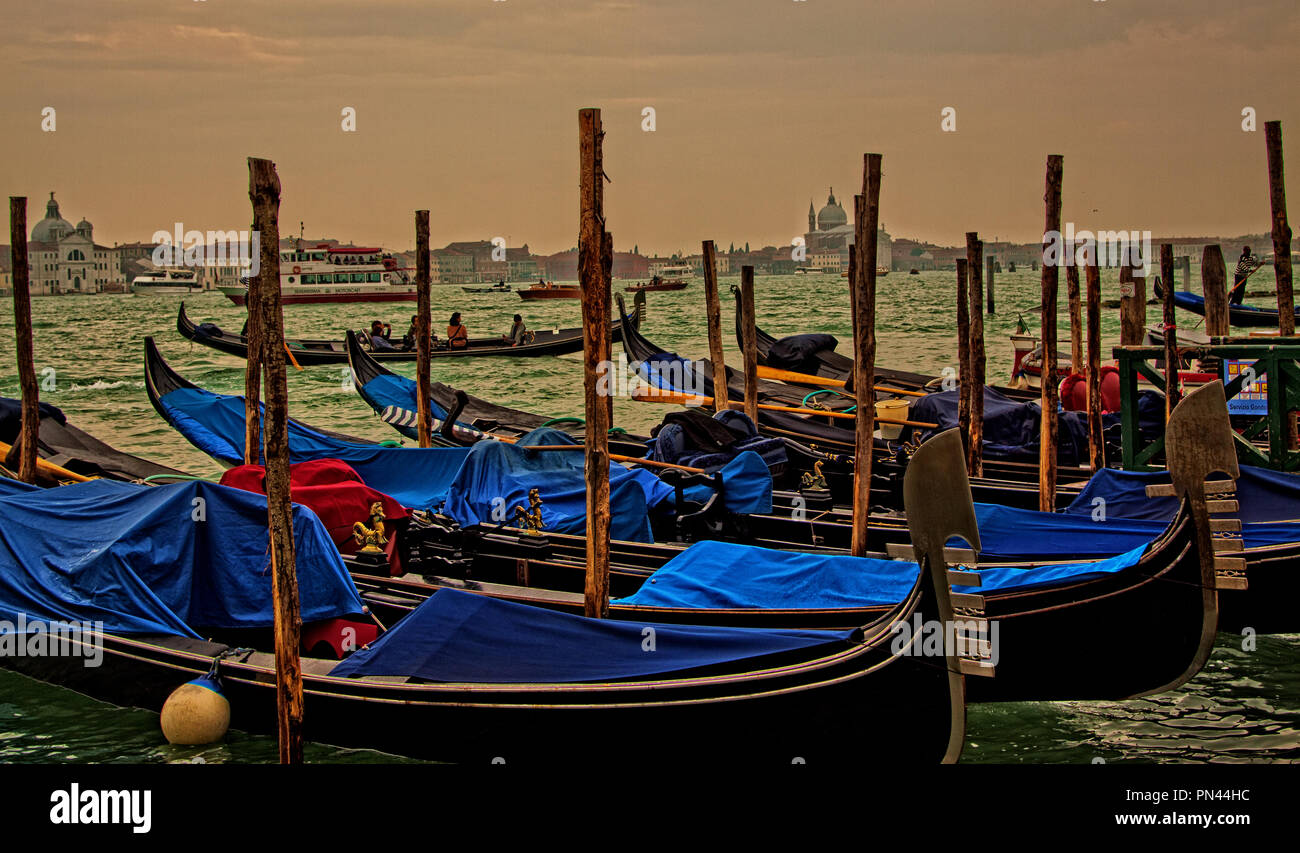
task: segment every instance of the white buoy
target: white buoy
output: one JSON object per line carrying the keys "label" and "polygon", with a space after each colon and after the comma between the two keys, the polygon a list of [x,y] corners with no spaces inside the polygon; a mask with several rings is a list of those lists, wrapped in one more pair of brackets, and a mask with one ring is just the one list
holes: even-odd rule
{"label": "white buoy", "polygon": [[218,680],[209,675],[187,682],[179,687],[168,697],[161,711],[160,724],[165,737],[170,744],[191,746],[210,744],[221,740],[228,729],[230,721],[230,705],[223,693]]}

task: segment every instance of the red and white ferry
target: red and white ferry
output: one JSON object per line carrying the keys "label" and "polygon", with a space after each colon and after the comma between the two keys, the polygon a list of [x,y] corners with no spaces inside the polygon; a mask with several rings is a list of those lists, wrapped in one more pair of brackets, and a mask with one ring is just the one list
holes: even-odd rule
{"label": "red and white ferry", "polygon": [[[416,285],[412,280],[408,269],[399,267],[395,258],[378,248],[341,247],[320,244],[313,248],[301,248],[280,252],[280,276],[281,298],[283,304],[416,301],[417,297]],[[239,306],[246,304],[247,284],[224,286],[218,289]]]}

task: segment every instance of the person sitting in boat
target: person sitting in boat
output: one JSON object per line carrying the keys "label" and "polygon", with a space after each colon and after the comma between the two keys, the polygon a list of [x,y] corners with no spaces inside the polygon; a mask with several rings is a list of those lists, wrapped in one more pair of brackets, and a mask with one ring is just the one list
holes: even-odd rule
{"label": "person sitting in boat", "polygon": [[447,346],[452,349],[466,348],[468,345],[468,331],[461,321],[461,315],[458,311],[451,316],[447,330],[448,339]]}
{"label": "person sitting in boat", "polygon": [[377,351],[392,351],[396,349],[389,341],[391,334],[391,326],[378,320],[372,322],[370,334],[370,341],[372,350]]}
{"label": "person sitting in boat", "polygon": [[1262,265],[1262,261],[1251,255],[1250,246],[1244,246],[1234,273],[1234,283],[1229,296],[1229,302],[1233,305],[1242,305],[1245,293],[1245,284],[1250,275]]}
{"label": "person sitting in boat", "polygon": [[513,318],[513,323],[509,333],[502,336],[502,341],[510,344],[510,346],[518,346],[524,342],[527,334],[527,330],[521,314],[516,314]]}
{"label": "person sitting in boat", "polygon": [[[415,349],[417,338],[418,315],[412,315],[408,332],[404,335],[401,347],[402,351],[411,351]],[[431,348],[438,348],[439,340],[436,334],[431,332]]]}

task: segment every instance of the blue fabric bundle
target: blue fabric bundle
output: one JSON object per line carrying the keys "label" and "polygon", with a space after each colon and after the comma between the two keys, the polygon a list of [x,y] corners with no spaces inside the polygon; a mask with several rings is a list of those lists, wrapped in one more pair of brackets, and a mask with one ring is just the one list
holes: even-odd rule
{"label": "blue fabric bundle", "polygon": [[[0,539],[0,619],[15,625],[21,615],[26,622],[100,622],[109,633],[198,636],[193,628],[265,628],[273,625],[266,497],[201,481],[151,487],[95,479],[85,483],[0,498],[4,535]],[[295,504],[292,509],[302,617],[307,622],[362,613],[363,605],[329,534],[311,510]]]}
{"label": "blue fabric bundle", "polygon": [[851,636],[852,631],[784,630],[656,625],[584,618],[453,590],[440,590],[368,648],[361,649],[333,669],[332,676],[407,676],[442,682],[501,683],[604,682],[673,672],[792,650],[826,645],[828,654]]}
{"label": "blue fabric bundle", "polygon": [[[515,505],[529,506],[528,491],[536,487],[544,503],[541,510],[547,531],[582,535],[585,531],[586,509],[585,455],[580,451],[528,452],[527,446],[579,445],[569,434],[550,428],[540,428],[527,434],[515,445],[486,440],[472,445],[462,467],[449,485],[449,496],[444,512],[463,525],[493,523],[512,518]],[[673,490],[645,469],[630,470],[611,461],[610,476],[611,538],[633,541],[652,542],[648,509],[673,496]],[[494,507],[509,515],[493,517]]]}
{"label": "blue fabric bundle", "polygon": [[[426,510],[445,501],[448,486],[467,457],[469,448],[397,448],[349,442],[322,433],[291,419],[288,426],[290,457],[292,463],[330,458],[343,460],[356,471],[367,485],[392,497],[407,507]],[[243,396],[217,394],[201,389],[179,389],[163,396],[160,401],[169,422],[200,450],[229,465],[242,464],[245,426],[245,405]]]}
{"label": "blue fabric bundle", "polygon": [[[914,586],[919,569],[916,563],[826,554],[803,554],[707,540],[695,544],[655,572],[634,595],[618,600],[620,604],[680,608],[745,608],[824,609],[890,605],[900,602]],[[979,591],[1022,590],[1093,578],[1123,570],[1136,564],[1146,550],[1145,544],[1103,561],[1038,567],[1033,569],[991,568],[980,570],[982,584]]]}
{"label": "blue fabric bundle", "polygon": [[[1150,484],[1166,484],[1171,481],[1168,472],[1132,472],[1113,469],[1105,469],[1096,473],[1077,497],[1063,512],[1073,515],[1091,516],[1099,507],[1104,507],[1106,516],[1167,521],[1172,519],[1178,508],[1178,500],[1174,498],[1146,498],[1145,487]],[[1240,510],[1237,516],[1245,523],[1300,521],[1300,475],[1241,465],[1236,487]]]}

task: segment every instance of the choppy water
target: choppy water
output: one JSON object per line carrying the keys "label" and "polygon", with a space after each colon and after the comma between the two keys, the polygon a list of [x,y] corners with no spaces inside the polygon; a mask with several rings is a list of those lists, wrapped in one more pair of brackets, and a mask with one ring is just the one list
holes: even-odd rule
{"label": "choppy water", "polygon": [[[1108,703],[1025,703],[971,707],[965,762],[1294,761],[1300,758],[1300,674],[1300,636],[1260,637],[1255,651],[1243,652],[1240,638],[1223,635],[1206,670],[1183,689],[1151,699]],[[65,410],[74,423],[121,449],[200,475],[217,476],[219,468],[163,423],[146,400],[142,378],[142,338],[152,334],[167,359],[186,377],[217,392],[243,393],[243,361],[185,341],[174,330],[180,296],[113,296],[43,297],[32,301],[37,372],[54,386],[41,397]],[[0,670],[0,761],[102,762],[275,761],[275,739],[234,733],[221,745],[198,750],[169,747],[162,739],[153,713],[110,706]],[[955,273],[929,272],[915,276],[892,274],[878,281],[879,364],[935,374],[955,365]],[[435,360],[433,377],[489,400],[557,417],[583,415],[581,356],[539,359]],[[848,349],[851,336],[846,284],[836,276],[759,277],[756,282],[757,324],[775,335],[828,330]],[[377,440],[396,437],[347,386],[342,364],[288,372],[292,414],[310,423]],[[575,300],[524,302],[514,295],[466,294],[456,285],[434,290],[434,326],[438,330],[452,311],[461,311],[472,335],[505,333],[516,311],[534,328],[579,326],[581,308]],[[695,358],[707,354],[701,282],[681,292],[650,294],[645,334],[661,346]],[[1007,335],[1015,329],[1017,316],[1039,304],[1039,273],[1024,270],[996,276],[997,314],[986,319],[989,382],[1007,381],[1012,357]],[[307,305],[286,307],[286,327],[289,337],[334,337],[379,318],[404,331],[414,306],[402,305]],[[245,312],[215,293],[187,298],[190,318],[238,330]],[[0,395],[16,396],[18,387],[12,361],[13,322],[9,299],[0,300]],[[664,408],[618,399],[614,422],[632,431],[646,431],[661,419]],[[393,761],[393,756],[313,744],[307,759],[334,762]],[[723,322],[729,362],[738,363],[726,286],[738,279],[725,277]],[[1118,342],[1118,310],[1103,310],[1103,344]],[[1103,298],[1118,298],[1116,270],[1103,275]],[[1271,289],[1267,268],[1252,278],[1251,288]],[[1059,326],[1066,337],[1068,328],[1062,275]],[[1135,657],[1142,654],[1141,626],[1132,626]],[[1086,648],[1063,655],[1086,666]],[[1184,313],[1179,323],[1195,327],[1200,319]],[[1148,306],[1148,319],[1158,322],[1159,306]],[[413,364],[397,367],[412,376]]]}

